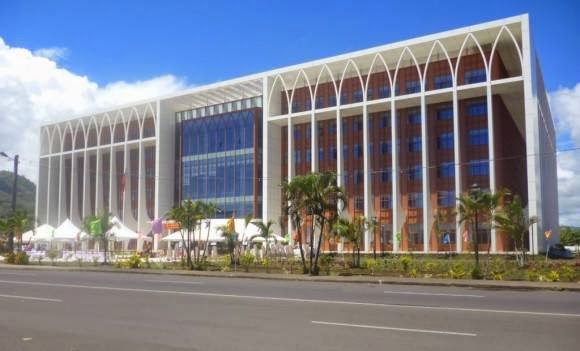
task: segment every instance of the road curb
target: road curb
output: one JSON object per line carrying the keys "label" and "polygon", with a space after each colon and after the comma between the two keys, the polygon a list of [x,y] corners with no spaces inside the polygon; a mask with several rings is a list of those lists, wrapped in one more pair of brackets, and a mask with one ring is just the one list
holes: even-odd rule
{"label": "road curb", "polygon": [[133,269],[126,269],[91,267],[36,266],[32,265],[28,266],[11,265],[0,263],[0,270],[47,271],[59,271],[105,273],[118,273],[180,276],[221,278],[254,279],[309,282],[341,283],[381,285],[385,284],[452,287],[464,287],[478,289],[509,290],[535,290],[568,291],[580,292],[580,283],[552,282],[506,281],[471,280],[458,280],[434,278],[420,278],[361,276],[311,276],[291,274],[261,273],[201,271],[173,270]]}

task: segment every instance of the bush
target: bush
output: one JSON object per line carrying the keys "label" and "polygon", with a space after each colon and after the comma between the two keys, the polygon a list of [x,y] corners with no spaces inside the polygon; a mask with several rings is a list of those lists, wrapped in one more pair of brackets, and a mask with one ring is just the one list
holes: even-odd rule
{"label": "bush", "polygon": [[418,273],[416,269],[414,267],[409,273],[409,277],[414,278],[416,278],[418,275]]}
{"label": "bush", "polygon": [[57,258],[59,253],[58,250],[54,249],[50,249],[47,253],[48,258],[51,260],[51,264],[54,265],[55,263],[56,258]]}
{"label": "bush", "polygon": [[551,282],[556,282],[560,281],[560,275],[557,271],[553,270],[552,270],[546,275],[546,279]]}
{"label": "bush", "polygon": [[247,252],[240,256],[240,264],[243,266],[245,271],[248,272],[249,270],[250,265],[252,265],[253,264],[255,260],[255,256],[248,252]]}
{"label": "bush", "polygon": [[331,275],[330,274],[331,265],[334,259],[332,255],[326,254],[322,254],[320,257],[320,266],[324,268],[327,275]]}
{"label": "bush", "polygon": [[374,259],[366,259],[363,264],[365,269],[366,268],[369,271],[371,275],[374,275],[377,270],[381,265],[379,261]]}
{"label": "bush", "polygon": [[532,269],[527,271],[527,280],[532,281],[538,281],[540,277],[540,274],[534,269]]}
{"label": "bush", "polygon": [[465,277],[466,273],[466,272],[462,264],[458,263],[452,266],[449,271],[449,274],[452,279],[461,279]]}
{"label": "bush", "polygon": [[28,265],[29,263],[29,256],[24,252],[18,252],[17,254],[16,252],[14,263],[17,265]]}
{"label": "bush", "polygon": [[14,264],[15,262],[15,257],[16,255],[12,252],[8,252],[4,257],[4,262],[8,264]]}
{"label": "bush", "polygon": [[562,279],[562,280],[572,282],[576,281],[576,271],[571,267],[567,265],[563,265],[560,269],[559,274]]}
{"label": "bush", "polygon": [[409,256],[402,256],[399,260],[399,261],[403,268],[404,272],[407,272],[409,269],[409,267],[412,262],[412,258]]}
{"label": "bush", "polygon": [[471,275],[472,279],[480,280],[484,278],[483,273],[482,273],[480,268],[478,267],[474,267],[471,272]]}
{"label": "bush", "polygon": [[131,255],[127,260],[126,263],[128,267],[133,269],[140,268],[142,263],[141,258],[140,256],[133,254],[135,255]]}

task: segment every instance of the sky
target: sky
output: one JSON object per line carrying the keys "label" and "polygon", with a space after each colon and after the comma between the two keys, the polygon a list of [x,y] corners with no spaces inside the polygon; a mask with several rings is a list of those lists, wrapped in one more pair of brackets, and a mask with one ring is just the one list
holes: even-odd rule
{"label": "sky", "polygon": [[[558,134],[558,171],[561,223],[580,226],[580,171],[580,151],[565,151],[580,146],[580,66],[576,61],[580,54],[580,1],[371,1],[219,1],[142,1],[126,0],[122,1],[54,0],[50,1],[0,0],[0,151],[20,155],[22,172],[33,180],[37,180],[38,129],[42,121],[59,119],[88,110],[104,108],[173,92],[186,88],[401,40],[524,13],[530,14],[534,44],[539,54]],[[11,163],[6,160],[0,160],[0,169],[10,169]]]}

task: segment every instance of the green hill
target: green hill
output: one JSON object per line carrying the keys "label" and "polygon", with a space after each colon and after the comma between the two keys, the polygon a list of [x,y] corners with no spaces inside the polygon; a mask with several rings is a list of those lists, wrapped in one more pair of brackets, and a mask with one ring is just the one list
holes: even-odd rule
{"label": "green hill", "polygon": [[[25,177],[20,175],[19,174],[18,181],[17,209],[24,210],[32,216],[34,215],[35,207],[35,197],[36,185]],[[11,213],[12,185],[13,187],[13,173],[8,171],[0,171],[0,217],[3,217]]]}

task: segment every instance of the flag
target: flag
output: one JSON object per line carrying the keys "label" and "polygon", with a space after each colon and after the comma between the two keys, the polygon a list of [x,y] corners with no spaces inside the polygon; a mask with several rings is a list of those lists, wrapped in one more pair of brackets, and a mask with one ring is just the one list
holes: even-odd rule
{"label": "flag", "polygon": [[158,234],[162,233],[163,229],[163,219],[161,218],[156,218],[152,223],[152,233],[154,234]]}
{"label": "flag", "polygon": [[232,215],[232,218],[228,219],[226,225],[228,232],[233,233],[235,232],[235,225],[234,218]]}
{"label": "flag", "polygon": [[90,233],[93,236],[98,236],[102,234],[102,229],[101,220],[100,218],[93,221],[91,221],[89,225]]}
{"label": "flag", "polygon": [[462,234],[463,240],[465,242],[469,241],[468,240],[468,231],[469,230],[465,229]]}
{"label": "flag", "polygon": [[446,232],[443,237],[443,241],[442,239],[443,244],[449,244],[450,242],[450,234]]}

